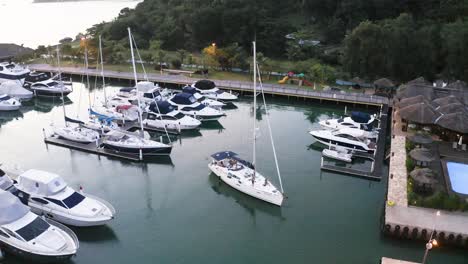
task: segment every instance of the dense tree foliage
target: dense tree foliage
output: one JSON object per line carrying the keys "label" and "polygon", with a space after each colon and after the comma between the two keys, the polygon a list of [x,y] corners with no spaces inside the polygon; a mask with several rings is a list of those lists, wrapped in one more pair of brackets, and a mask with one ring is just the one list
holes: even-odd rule
{"label": "dense tree foliage", "polygon": [[[342,67],[352,75],[369,78],[390,77],[396,80],[406,80],[422,75],[432,79],[439,74],[451,78],[468,79],[468,0],[282,0],[144,0],[134,9],[123,8],[114,21],[93,26],[86,34],[92,38],[100,34],[105,38],[105,54],[111,54],[108,59],[112,62],[128,57],[124,51],[128,46],[127,27],[131,27],[143,59],[159,63],[167,57],[163,50],[178,51],[177,60],[184,64],[194,62],[189,52],[199,52],[205,50],[206,61],[224,69],[235,67],[246,68],[244,60],[250,53],[252,39],[257,39],[259,50],[269,57],[300,61],[297,67],[305,70],[323,80],[335,75],[335,71],[329,67],[311,66],[319,63]],[[210,43],[216,43],[217,50],[209,54]],[[314,59],[312,64],[306,64]]]}

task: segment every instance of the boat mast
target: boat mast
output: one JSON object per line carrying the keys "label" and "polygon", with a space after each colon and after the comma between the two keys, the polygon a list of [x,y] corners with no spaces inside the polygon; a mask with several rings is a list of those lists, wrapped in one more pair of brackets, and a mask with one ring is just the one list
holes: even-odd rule
{"label": "boat mast", "polygon": [[253,41],[253,67],[254,65],[253,74],[253,95],[254,99],[253,108],[254,113],[253,124],[253,165],[254,171],[252,179],[252,184],[256,183],[255,182],[256,167],[255,169],[256,161],[256,103],[257,105],[256,98],[256,77],[257,79],[256,72],[256,43],[257,42]]}
{"label": "boat mast", "polygon": [[[89,76],[88,69],[89,69],[88,54],[88,47],[87,49],[88,43],[88,41],[85,37],[84,52],[85,67],[86,75],[86,88],[88,89],[88,93],[89,109],[91,109],[91,98],[90,94],[91,92]],[[80,95],[80,99],[81,101],[81,97]]]}
{"label": "boat mast", "polygon": [[66,112],[65,108],[64,97],[63,84],[61,80],[61,75],[60,58],[59,45],[57,45],[56,49],[57,57],[58,71],[59,81],[59,85],[61,88],[61,94],[63,113],[65,122],[65,126],[68,127],[68,123],[66,117]]}
{"label": "boat mast", "polygon": [[99,35],[99,51],[100,55],[101,71],[102,80],[103,88],[104,98],[105,104],[107,107],[107,98],[105,84],[104,68],[103,63],[103,59],[102,44],[101,35]]}
{"label": "boat mast", "polygon": [[133,46],[133,40],[130,27],[127,27],[129,36],[130,46],[132,61],[133,71],[134,73],[135,85],[137,93],[138,111],[140,124],[141,132],[141,137],[144,138],[144,132],[142,119],[142,115],[140,99],[139,95],[138,84],[137,86],[138,81],[136,68],[134,55]]}

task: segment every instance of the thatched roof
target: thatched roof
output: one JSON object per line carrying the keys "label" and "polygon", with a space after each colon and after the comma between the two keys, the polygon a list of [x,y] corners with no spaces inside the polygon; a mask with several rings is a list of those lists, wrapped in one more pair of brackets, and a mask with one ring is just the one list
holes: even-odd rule
{"label": "thatched roof", "polygon": [[419,168],[421,169],[416,169],[414,170],[410,173],[410,177],[414,180],[416,184],[423,185],[428,185],[432,186],[434,184],[438,182],[434,177],[434,174],[432,170],[428,168]]}
{"label": "thatched roof", "polygon": [[436,110],[437,111],[442,114],[447,114],[459,112],[463,112],[468,113],[467,110],[467,109],[464,104],[458,103],[453,103],[449,104],[446,104],[435,108]]}
{"label": "thatched roof", "polygon": [[389,89],[391,89],[395,87],[395,84],[390,80],[386,78],[382,78],[377,80],[373,83],[376,88]]}
{"label": "thatched roof", "polygon": [[454,82],[448,84],[445,88],[449,89],[462,90],[468,89],[468,87],[466,83],[462,81],[458,80]]}
{"label": "thatched roof", "polygon": [[416,84],[421,85],[432,86],[432,84],[426,80],[425,81],[424,77],[420,77],[418,78],[417,78],[408,82],[407,81],[407,85],[412,85]]}
{"label": "thatched roof", "polygon": [[416,134],[408,137],[409,140],[417,144],[430,144],[434,141],[433,140],[430,136],[424,134],[418,133]]}
{"label": "thatched roof", "polygon": [[427,100],[432,101],[432,100],[435,96],[433,87],[431,86],[424,85],[420,84],[404,84],[406,85],[401,85],[398,89],[396,95],[397,98],[400,99],[417,96],[420,95],[424,96]]}
{"label": "thatched roof", "polygon": [[433,154],[429,149],[425,148],[416,148],[412,150],[411,150],[409,154],[411,158],[417,161],[426,162],[430,162],[434,160],[435,160],[435,158]]}
{"label": "thatched roof", "polygon": [[396,105],[398,106],[396,107],[402,108],[418,103],[424,103],[429,104],[429,103],[424,96],[420,95],[412,97],[410,97],[401,99]]}
{"label": "thatched roof", "polygon": [[435,120],[435,124],[458,133],[468,134],[468,115],[465,110],[464,112],[458,112],[446,114],[444,114]]}
{"label": "thatched roof", "polygon": [[422,103],[418,103],[407,106],[403,108],[400,108],[399,112],[401,117],[402,118],[409,121],[420,124],[433,124],[434,122],[440,115],[430,104],[423,102]]}
{"label": "thatched roof", "polygon": [[438,98],[433,100],[433,104],[435,107],[440,106],[441,106],[454,103],[460,103],[460,101],[457,97],[453,95],[449,95],[449,96]]}

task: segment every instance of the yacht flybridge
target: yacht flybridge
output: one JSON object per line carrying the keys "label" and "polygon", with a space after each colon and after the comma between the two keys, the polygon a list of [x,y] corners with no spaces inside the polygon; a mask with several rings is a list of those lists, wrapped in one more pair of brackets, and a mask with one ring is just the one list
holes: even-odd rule
{"label": "yacht flybridge", "polygon": [[231,92],[227,92],[217,88],[214,82],[207,80],[200,80],[192,84],[192,87],[196,88],[199,93],[209,99],[222,101],[225,102],[230,102],[238,100],[238,96],[235,94]]}
{"label": "yacht flybridge", "polygon": [[215,121],[225,115],[223,112],[202,104],[198,102],[196,98],[192,94],[186,93],[180,93],[175,95],[167,100],[173,106],[177,107],[177,110],[184,114],[191,116],[200,120],[201,121]]}
{"label": "yacht flybridge", "polygon": [[183,87],[182,92],[192,94],[195,98],[200,103],[218,110],[220,110],[227,105],[221,101],[214,100],[212,99],[208,99],[206,98],[202,95],[192,86],[185,86],[187,87]]}
{"label": "yacht flybridge", "polygon": [[17,179],[17,184],[14,184],[17,190],[12,193],[23,198],[34,213],[45,216],[59,222],[73,226],[94,226],[103,225],[112,220],[115,215],[115,209],[107,202],[99,198],[84,193],[80,193],[69,187],[65,181],[58,175],[43,171],[31,169],[19,175]]}
{"label": "yacht flybridge", "polygon": [[6,81],[14,81],[22,85],[24,84],[25,78],[29,75],[30,71],[29,69],[25,68],[13,63],[5,62],[0,62],[0,84]]}
{"label": "yacht flybridge", "polygon": [[364,130],[369,131],[373,129],[373,124],[375,120],[375,115],[371,115],[366,113],[358,112],[352,112],[351,116],[335,119],[322,120],[318,123],[325,129],[333,129],[352,128]]}
{"label": "yacht flybridge", "polygon": [[375,141],[364,136],[363,137],[365,131],[354,129],[341,129],[339,130],[318,130],[309,132],[317,141],[323,144],[331,147],[338,146],[349,150],[363,152],[373,153],[376,149],[376,145]]}
{"label": "yacht flybridge", "polygon": [[[280,173],[269,119],[267,112],[266,116],[273,152],[281,190],[280,190],[270,181],[256,170],[256,140],[257,136],[256,111],[254,111],[253,124],[253,162],[251,163],[242,159],[235,153],[231,151],[224,151],[216,153],[211,156],[213,160],[208,166],[211,171],[227,184],[237,190],[253,197],[278,206],[282,205],[284,197]],[[257,73],[258,66],[256,62],[256,45],[253,41],[254,77],[254,109],[257,109]],[[260,81],[261,92],[265,109],[268,113],[262,86]],[[260,75],[258,78],[261,80]]]}
{"label": "yacht flybridge", "polygon": [[11,193],[0,190],[0,247],[9,253],[36,262],[40,262],[63,261],[69,259],[76,254],[79,247],[79,243],[77,238],[73,231],[62,225],[50,220],[45,220],[30,211],[28,207],[21,203],[21,201]]}

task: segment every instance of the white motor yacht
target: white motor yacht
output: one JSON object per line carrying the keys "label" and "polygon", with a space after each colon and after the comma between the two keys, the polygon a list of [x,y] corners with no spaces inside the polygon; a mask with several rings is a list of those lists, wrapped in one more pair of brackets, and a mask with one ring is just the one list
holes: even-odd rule
{"label": "white motor yacht", "polygon": [[0,83],[2,83],[6,81],[14,81],[22,85],[24,84],[25,78],[29,75],[30,71],[29,69],[20,66],[14,63],[6,62],[0,62]]}
{"label": "white motor yacht", "polygon": [[143,124],[149,127],[160,129],[165,129],[178,131],[191,130],[196,129],[202,124],[199,120],[192,117],[186,115],[176,110],[175,111],[175,107],[166,101],[157,101],[151,103],[147,108],[147,112],[146,119],[143,120]]}
{"label": "white motor yacht", "polygon": [[365,130],[370,132],[373,128],[373,124],[375,120],[375,115],[371,115],[366,113],[358,112],[352,112],[351,116],[346,117],[342,118],[334,119],[323,120],[319,122],[322,128],[327,129],[334,129],[351,128]]}
{"label": "white motor yacht", "polygon": [[104,147],[119,152],[139,155],[140,153],[144,156],[167,155],[171,154],[172,146],[162,143],[148,139],[144,137],[122,131],[112,130],[104,135],[103,139],[103,143]]}
{"label": "white motor yacht", "polygon": [[200,80],[192,84],[192,87],[196,88],[199,93],[209,99],[222,101],[225,102],[230,102],[238,100],[238,96],[235,94],[221,90],[217,88],[214,82],[207,80]]}
{"label": "white motor yacht", "polygon": [[372,140],[363,136],[357,132],[360,132],[358,131],[365,132],[365,131],[354,129],[342,129],[338,130],[318,130],[309,132],[317,141],[321,143],[331,147],[338,146],[354,151],[374,153],[376,147],[376,143]]}
{"label": "white motor yacht", "polygon": [[225,183],[238,190],[244,193],[259,199],[273,204],[281,207],[283,200],[283,194],[270,182],[262,175],[254,170],[252,164],[239,158],[237,154],[231,151],[222,151],[212,155],[213,161],[208,166],[212,172],[222,179]]}
{"label": "white motor yacht", "polygon": [[95,226],[104,225],[114,218],[115,214],[115,209],[107,202],[101,199],[91,195],[76,191],[67,185],[67,183],[59,175],[43,171],[31,169],[19,175],[15,186],[18,191],[14,194],[20,197],[27,197],[27,205],[37,214],[45,216],[61,223],[73,226]]}
{"label": "white motor yacht", "polygon": [[18,99],[8,96],[10,95],[4,94],[0,94],[0,111],[14,111],[19,110],[19,108],[21,107],[21,103]]}
{"label": "white motor yacht", "polygon": [[0,190],[0,247],[11,254],[34,262],[43,262],[64,261],[69,259],[76,254],[79,247],[79,243],[75,234],[68,228],[54,221],[45,220],[30,211],[30,209],[11,193]]}
{"label": "white motor yacht", "polygon": [[63,84],[62,82],[49,79],[50,80],[41,81],[33,83],[29,86],[29,88],[33,93],[35,96],[44,97],[57,97],[66,96],[72,92],[71,88]]}
{"label": "white motor yacht", "polygon": [[202,104],[198,102],[192,94],[186,93],[180,93],[175,95],[167,100],[170,104],[177,107],[177,110],[184,114],[191,116],[198,119],[203,122],[204,121],[214,121],[220,118],[225,115],[223,112]]}
{"label": "white motor yacht", "polygon": [[198,92],[195,87],[189,86],[185,86],[187,87],[183,87],[182,92],[192,94],[198,102],[205,105],[215,109],[220,110],[227,105],[221,101],[214,100],[205,98],[205,97]]}
{"label": "white motor yacht", "polygon": [[33,93],[25,88],[17,82],[15,81],[7,81],[0,84],[0,94],[6,94],[10,96],[18,99],[22,101],[26,101],[32,99],[33,95]]}

